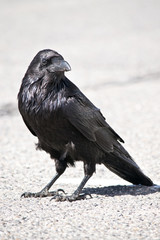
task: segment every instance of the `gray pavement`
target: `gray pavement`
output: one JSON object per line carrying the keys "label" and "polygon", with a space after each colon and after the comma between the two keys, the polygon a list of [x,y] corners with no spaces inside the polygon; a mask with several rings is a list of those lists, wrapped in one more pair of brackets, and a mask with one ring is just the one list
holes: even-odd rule
{"label": "gray pavement", "polygon": [[[81,88],[86,95],[99,107],[109,123],[125,141],[125,147],[143,170],[156,184],[160,184],[160,152],[159,148],[160,136],[160,113],[159,109],[160,97],[160,1],[135,0],[105,1],[83,1],[64,0],[56,1],[21,1],[17,0],[13,1],[1,1],[0,16],[0,117],[0,182],[0,240],[56,239],[139,239],[156,240],[160,239],[160,208],[159,204],[160,192],[160,187],[144,187],[131,185],[118,177],[102,166],[97,166],[97,171],[87,184],[84,190],[92,194],[91,199],[74,202],[58,202],[52,201],[48,198],[42,199],[21,199],[20,195],[25,191],[39,191],[51,178],[55,174],[54,163],[45,152],[35,151],[36,138],[29,133],[22,120],[17,110],[17,102],[16,98],[22,78],[30,61],[39,50],[46,48],[56,49],[71,64],[72,72],[66,73],[68,77]],[[69,168],[53,187],[53,189],[63,188],[67,193],[72,193],[79,183],[83,176],[83,163],[77,163],[75,168]]]}

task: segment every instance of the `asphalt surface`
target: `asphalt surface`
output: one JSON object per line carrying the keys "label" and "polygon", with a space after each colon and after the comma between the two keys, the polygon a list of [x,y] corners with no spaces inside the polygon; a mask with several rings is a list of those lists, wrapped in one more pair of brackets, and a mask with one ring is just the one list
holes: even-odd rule
{"label": "asphalt surface", "polygon": [[[160,208],[159,204],[160,192],[160,131],[159,127],[160,119],[159,105],[160,101],[160,16],[160,0],[149,1],[141,0],[129,1],[125,0],[115,1],[72,1],[37,1],[21,1],[17,0],[11,1],[1,1],[0,20],[0,125],[0,240],[58,239],[80,239],[135,239],[156,240],[160,239]],[[29,199],[19,198],[24,191],[40,191],[55,173],[54,163],[45,152],[36,151],[34,146],[37,141],[26,128],[17,110],[17,95],[22,78],[31,60],[38,51],[45,48],[51,48],[62,54],[72,67],[72,71],[67,73],[67,77],[81,88],[84,92],[102,112],[108,122],[125,141],[125,147],[143,170],[157,185],[152,187],[133,186],[112,173],[103,166],[97,166],[96,173],[85,186],[84,192],[91,194],[92,198],[74,202],[57,202],[49,198],[37,199]],[[77,163],[75,168],[68,168],[64,174],[55,184],[52,189],[54,190],[62,188],[69,194],[73,192],[83,177],[83,163]]]}

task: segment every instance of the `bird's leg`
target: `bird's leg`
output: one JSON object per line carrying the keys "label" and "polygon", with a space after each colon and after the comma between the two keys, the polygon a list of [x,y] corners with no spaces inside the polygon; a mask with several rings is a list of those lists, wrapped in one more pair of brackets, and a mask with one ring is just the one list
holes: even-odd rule
{"label": "bird's leg", "polygon": [[[56,197],[56,195],[50,200],[55,199],[57,200],[55,201],[64,201],[68,200],[69,201],[73,201],[77,200],[86,199],[86,196],[90,194],[81,194],[81,192],[86,183],[92,175],[85,175],[82,181],[78,187],[74,192],[73,194],[69,196],[65,195],[64,196],[62,195],[57,195]],[[91,198],[91,195],[90,196]]]}
{"label": "bird's leg", "polygon": [[28,197],[33,197],[37,198],[38,197],[42,197],[55,196],[55,197],[59,195],[59,192],[61,192],[65,193],[63,189],[58,189],[57,191],[53,191],[49,192],[49,190],[51,187],[55,182],[63,173],[65,170],[67,165],[65,164],[67,163],[57,160],[55,160],[56,168],[57,173],[56,174],[51,180],[40,192],[34,193],[30,192],[26,192],[21,195],[21,197],[30,198]]}
{"label": "bird's leg", "polygon": [[85,175],[82,181],[78,187],[71,196],[68,197],[68,200],[71,201],[85,199],[88,194],[81,194],[81,192],[86,183],[90,178],[92,175]]}
{"label": "bird's leg", "polygon": [[61,189],[56,190],[58,191],[53,191],[49,192],[49,190],[54,183],[60,176],[60,175],[62,175],[57,173],[47,185],[39,192],[34,193],[30,192],[26,192],[21,195],[21,197],[29,198],[30,197],[36,197],[34,198],[41,197],[56,196],[58,195],[60,191],[65,192]]}
{"label": "bird's leg", "polygon": [[69,201],[73,201],[77,200],[86,199],[86,196],[89,195],[91,198],[91,195],[90,194],[81,194],[81,192],[83,188],[92,175],[95,170],[95,166],[94,162],[90,161],[92,162],[86,163],[84,165],[84,169],[85,175],[82,181],[78,187],[74,192],[72,195],[68,196],[67,195],[63,196],[61,195],[55,196],[50,200],[55,199],[57,200],[55,201],[64,201],[68,200]]}

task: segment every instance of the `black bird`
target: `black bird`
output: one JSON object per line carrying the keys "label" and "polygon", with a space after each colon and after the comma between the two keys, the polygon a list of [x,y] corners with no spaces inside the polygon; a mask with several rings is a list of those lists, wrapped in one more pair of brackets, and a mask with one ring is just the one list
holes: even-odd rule
{"label": "black bird", "polygon": [[[85,195],[81,194],[82,189],[88,180],[95,171],[96,164],[103,164],[113,172],[122,178],[134,184],[140,184],[148,186],[152,186],[153,182],[144,174],[129,154],[123,147],[120,142],[124,143],[123,139],[109,126],[99,109],[95,107],[92,103],[64,74],[65,71],[71,71],[70,66],[58,52],[48,49],[38,52],[30,64],[22,82],[18,95],[18,104],[19,110],[26,125],[33,135],[38,138],[37,149],[41,149],[49,153],[51,158],[55,160],[56,174],[50,182],[38,193],[25,192],[22,196],[27,197],[39,197],[52,196],[60,201],[66,200],[73,201],[79,199],[85,198]],[[80,160],[84,162],[84,178],[73,194],[69,196],[59,193],[59,191],[49,192],[49,190],[53,184],[64,172],[69,165],[74,166],[74,162]]]}

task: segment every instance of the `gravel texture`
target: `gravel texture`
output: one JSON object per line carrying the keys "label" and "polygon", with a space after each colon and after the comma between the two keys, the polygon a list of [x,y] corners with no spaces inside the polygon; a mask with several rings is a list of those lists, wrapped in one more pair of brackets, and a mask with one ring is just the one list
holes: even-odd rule
{"label": "gravel texture", "polygon": [[[159,203],[160,193],[160,152],[159,144],[160,140],[160,113],[159,109],[160,97],[160,16],[159,12],[160,2],[155,0],[151,1],[140,0],[130,1],[125,0],[115,1],[83,1],[64,0],[56,1],[22,1],[16,0],[14,1],[2,1],[0,12],[0,30],[1,34],[0,45],[1,56],[0,61],[0,95],[1,99],[0,104],[0,182],[0,240],[24,240],[41,239],[48,240],[52,239],[59,240],[65,239],[78,240],[90,239],[95,240],[100,239],[131,239],[160,240],[160,207]],[[73,72],[67,73],[68,77],[81,88],[86,95],[99,107],[109,123],[125,141],[125,147],[143,170],[154,182],[157,186],[150,187],[134,186],[122,180],[103,166],[98,165],[96,173],[86,185],[84,191],[91,194],[93,198],[74,202],[57,202],[49,198],[37,199],[25,199],[20,197],[24,191],[39,191],[51,179],[55,172],[54,163],[45,152],[35,151],[36,138],[32,136],[24,124],[17,110],[17,103],[16,96],[19,89],[20,83],[28,65],[36,52],[44,48],[50,48],[59,51],[70,64]],[[75,168],[68,168],[61,178],[57,180],[52,189],[62,188],[68,193],[72,193],[80,182],[83,176],[83,166],[80,161]]]}

